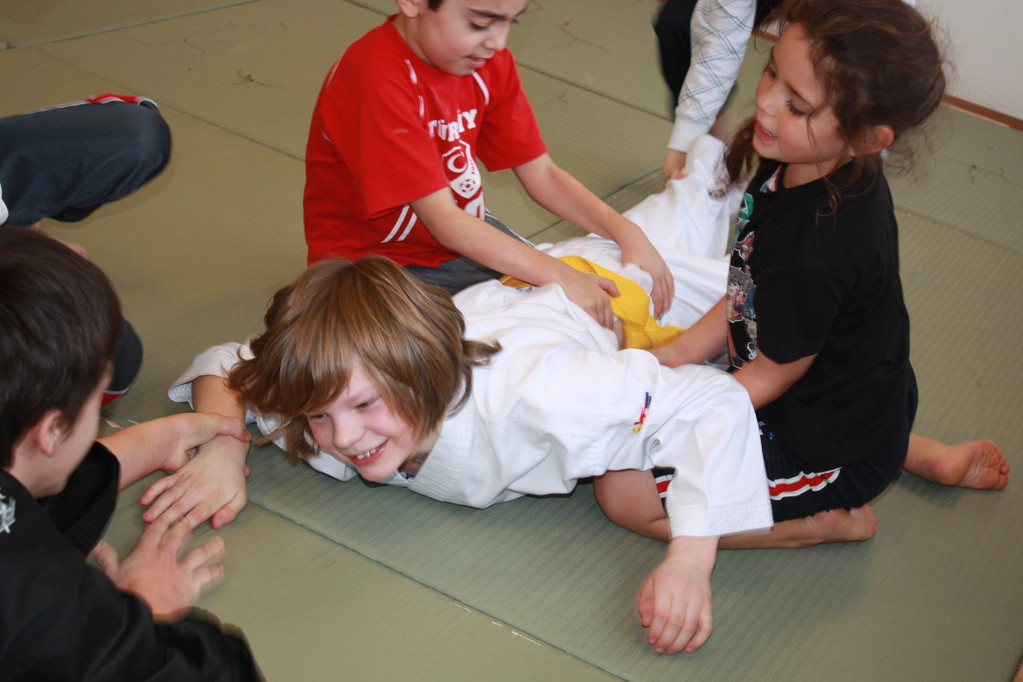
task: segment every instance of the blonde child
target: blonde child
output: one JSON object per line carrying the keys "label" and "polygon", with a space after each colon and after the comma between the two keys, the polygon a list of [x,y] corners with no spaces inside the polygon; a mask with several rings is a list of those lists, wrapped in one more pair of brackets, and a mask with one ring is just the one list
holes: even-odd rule
{"label": "blonde child", "polygon": [[[653,352],[669,367],[701,363],[727,346],[736,379],[746,388],[757,411],[776,524],[770,534],[728,537],[722,546],[798,546],[827,541],[865,539],[875,534],[876,521],[867,504],[892,482],[901,468],[942,484],[999,489],[1008,483],[1008,462],[992,441],[976,441],[950,446],[911,433],[918,395],[909,358],[909,324],[899,277],[898,233],[890,194],[882,169],[884,151],[926,120],[939,105],[944,89],[943,61],[925,18],[900,0],[788,0],[777,13],[786,27],[774,48],[756,92],[756,115],[738,136],[725,159],[733,182],[740,183],[759,158],[759,166],[747,191],[740,218],[727,295],[686,333]],[[618,472],[597,481],[595,491],[605,512],[621,525],[663,540],[667,528],[652,476],[645,472]]]}
{"label": "blonde child", "polygon": [[[619,350],[619,339],[554,286],[513,288],[492,280],[469,288],[452,299],[441,289],[419,283],[394,263],[374,255],[354,263],[334,259],[315,264],[292,285],[277,293],[266,315],[267,331],[246,345],[226,344],[201,354],[170,391],[175,400],[191,400],[196,409],[238,417],[244,408],[289,454],[342,481],[358,476],[450,502],[481,508],[527,495],[565,494],[581,480],[613,469],[670,466],[678,473],[666,497],[672,537],[666,558],[644,584],[637,607],[656,652],[694,651],[711,633],[710,579],[719,535],[766,529],[771,521],[755,420],[745,392],[727,373],[708,367],[664,368],[646,350]],[[723,252],[729,200],[707,192],[711,171],[724,149],[720,142],[706,137],[690,177],[644,202],[630,217],[650,228],[650,238],[660,243],[673,273],[686,278],[664,321],[678,327],[694,322],[724,288],[725,264],[700,254]],[[623,293],[615,303],[638,302],[636,319],[623,313],[624,335],[673,333],[649,323],[651,277],[634,265],[623,266],[615,242],[589,235],[546,248],[550,256],[582,258],[618,282]],[[246,446],[225,438],[222,447],[206,448],[175,479],[206,483],[228,477],[241,487]],[[167,486],[150,510],[173,519],[188,512],[193,486]]]}

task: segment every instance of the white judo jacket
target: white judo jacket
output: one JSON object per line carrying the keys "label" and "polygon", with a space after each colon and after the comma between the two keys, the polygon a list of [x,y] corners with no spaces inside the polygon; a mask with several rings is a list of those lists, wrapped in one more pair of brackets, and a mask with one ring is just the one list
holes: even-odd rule
{"label": "white judo jacket", "polygon": [[[474,370],[472,395],[463,407],[443,421],[438,440],[414,478],[398,474],[385,481],[438,500],[481,508],[525,496],[569,493],[581,479],[620,469],[674,468],[665,503],[673,536],[715,536],[770,528],[772,521],[756,419],[745,390],[729,374],[710,366],[663,367],[645,350],[618,350],[616,338],[554,286],[513,289],[493,280],[468,288],[453,299],[465,318],[467,338],[499,342],[503,348],[484,366]],[[736,195],[710,192],[722,147],[715,139],[702,137],[690,155],[690,175],[647,199],[625,214],[645,230],[676,276],[675,302],[660,322],[687,328],[724,294],[730,213]],[[588,235],[541,247],[553,255],[579,255],[636,280],[649,291],[651,278],[633,265],[622,267],[616,243]],[[218,345],[198,356],[170,390],[172,400],[191,401],[191,381],[202,375],[224,376],[239,358],[251,355],[247,344]],[[357,476],[355,470],[323,451],[307,461],[320,472],[345,481]],[[273,416],[250,414],[264,434],[273,430]]]}

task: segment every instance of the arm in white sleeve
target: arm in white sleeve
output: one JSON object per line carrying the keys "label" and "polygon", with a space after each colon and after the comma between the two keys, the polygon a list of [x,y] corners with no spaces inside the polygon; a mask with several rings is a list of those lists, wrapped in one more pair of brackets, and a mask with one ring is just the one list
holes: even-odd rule
{"label": "arm in white sleeve", "polygon": [[709,131],[736,81],[753,27],[756,9],[756,0],[698,0],[691,21],[692,57],[675,112],[675,124],[667,146],[671,149],[686,153],[695,138]]}
{"label": "arm in white sleeve", "polygon": [[[175,402],[186,402],[192,405],[192,382],[200,376],[214,376],[222,378],[226,378],[232,367],[241,360],[251,358],[252,354],[247,344],[232,342],[214,346],[201,353],[194,358],[191,364],[173,384],[168,391],[168,397]],[[253,422],[254,418],[250,412],[246,409],[246,423]]]}
{"label": "arm in white sleeve", "polygon": [[[187,402],[192,406],[192,383],[201,376],[213,376],[226,378],[232,367],[239,361],[252,358],[252,353],[247,343],[232,342],[211,347],[195,357],[189,367],[174,383],[168,392],[168,397],[174,402]],[[315,469],[340,480],[346,481],[355,477],[356,472],[338,460],[317,450],[307,461]],[[246,405],[245,414],[246,423],[255,422],[261,434],[268,435],[277,428],[278,421],[275,415],[257,413]],[[283,436],[279,436],[272,442],[283,450],[285,445]]]}

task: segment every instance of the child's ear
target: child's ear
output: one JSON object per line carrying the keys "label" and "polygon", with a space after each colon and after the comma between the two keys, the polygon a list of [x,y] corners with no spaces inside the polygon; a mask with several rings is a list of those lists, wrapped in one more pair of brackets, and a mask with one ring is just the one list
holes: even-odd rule
{"label": "child's ear", "polygon": [[396,0],[400,11],[406,18],[414,18],[423,12],[424,0]]}
{"label": "child's ear", "polygon": [[33,439],[33,443],[38,451],[47,456],[53,455],[56,451],[59,444],[66,436],[66,429],[61,420],[62,414],[58,409],[54,408],[47,411],[30,430],[28,436]]}
{"label": "child's ear", "polygon": [[857,141],[856,147],[852,154],[855,156],[866,156],[878,153],[887,148],[894,142],[894,130],[887,124],[873,126],[863,133]]}

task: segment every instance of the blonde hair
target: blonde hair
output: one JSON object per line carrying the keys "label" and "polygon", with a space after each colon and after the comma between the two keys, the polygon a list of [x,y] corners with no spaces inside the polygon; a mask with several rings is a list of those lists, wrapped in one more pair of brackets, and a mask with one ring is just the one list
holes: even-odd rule
{"label": "blonde hair", "polygon": [[314,450],[307,438],[308,428],[305,415],[329,404],[347,385],[354,362],[360,361],[386,405],[423,436],[435,430],[448,414],[460,408],[471,394],[473,368],[485,363],[501,346],[464,339],[465,321],[444,289],[419,282],[392,261],[380,256],[368,256],[357,262],[329,258],[310,267],[294,283],[276,292],[265,315],[266,332],[250,343],[254,358],[237,363],[228,376],[229,385],[244,401],[259,412],[276,414],[280,424],[267,440],[283,434],[290,459],[310,456]]}

